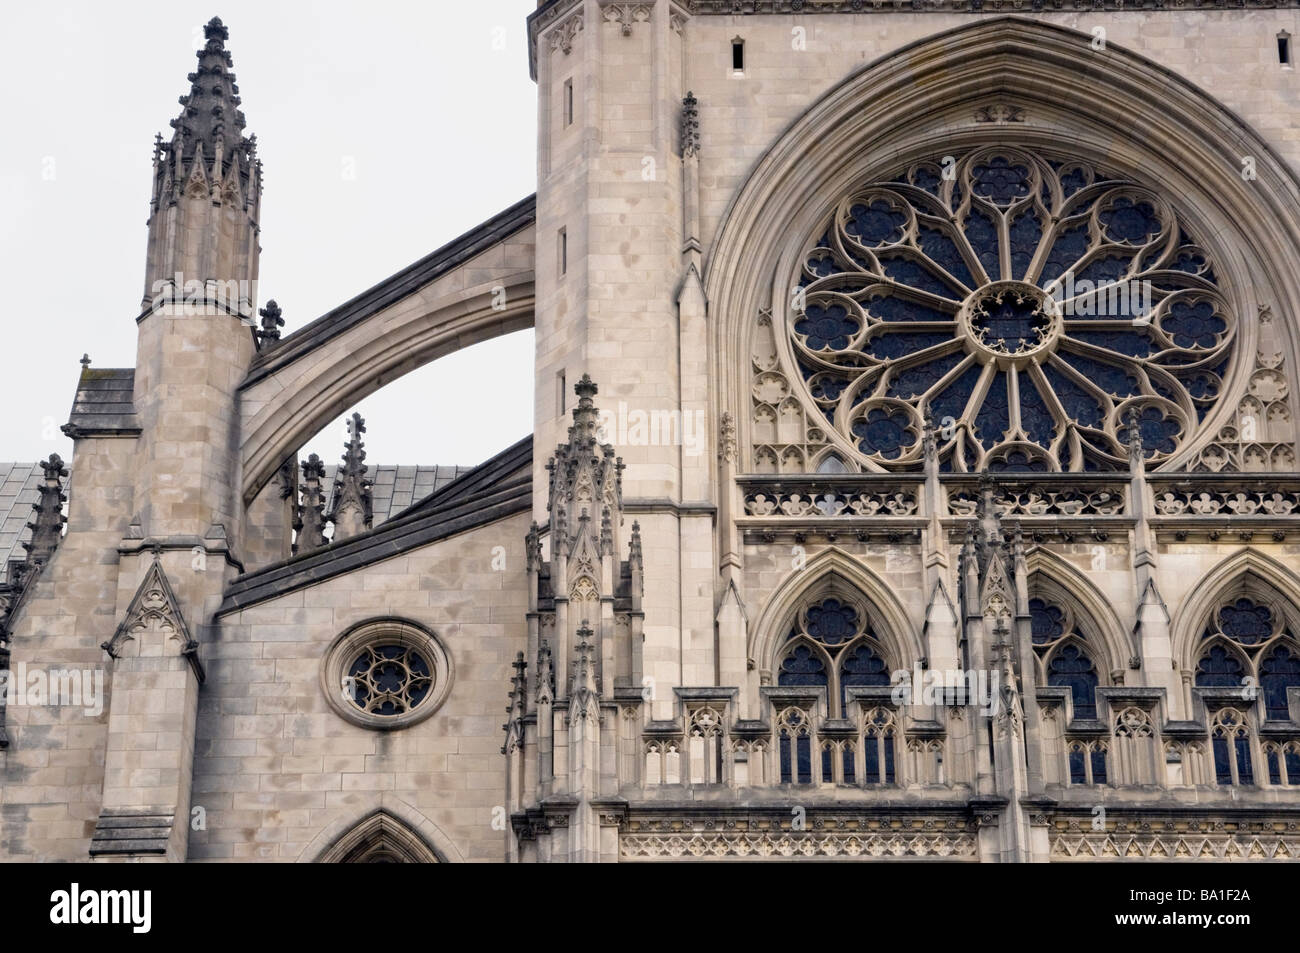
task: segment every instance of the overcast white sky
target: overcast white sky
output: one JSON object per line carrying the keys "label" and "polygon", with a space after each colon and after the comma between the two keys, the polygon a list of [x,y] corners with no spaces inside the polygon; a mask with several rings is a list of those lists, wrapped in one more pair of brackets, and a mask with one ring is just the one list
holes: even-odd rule
{"label": "overcast white sky", "polygon": [[[0,278],[4,286],[0,364],[0,460],[35,460],[55,451],[69,458],[72,444],[57,431],[69,413],[84,351],[98,368],[134,366],[138,307],[142,296],[152,140],[178,113],[205,23],[215,14],[225,22],[249,133],[257,133],[265,174],[259,302],[278,300],[290,333],[535,190],[536,89],[528,74],[524,19],[537,6],[532,0],[318,2],[299,4],[222,0],[117,3],[61,2],[5,5],[0,35]],[[370,463],[476,464],[532,430],[533,340],[529,330],[451,355],[400,380],[362,402]],[[336,463],[346,436],[339,421],[304,448]],[[345,160],[355,168],[355,179],[344,178]]]}

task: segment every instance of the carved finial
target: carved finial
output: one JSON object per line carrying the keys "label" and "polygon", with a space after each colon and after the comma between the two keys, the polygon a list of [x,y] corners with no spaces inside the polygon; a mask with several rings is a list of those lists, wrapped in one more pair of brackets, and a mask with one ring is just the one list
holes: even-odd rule
{"label": "carved finial", "polygon": [[205,38],[210,42],[215,40],[219,46],[224,46],[225,41],[229,40],[229,32],[219,17],[215,16],[204,26]]}
{"label": "carved finial", "polygon": [[930,409],[927,404],[924,412],[923,423],[923,453],[926,458],[933,458],[937,453],[937,427]]}
{"label": "carved finial", "polygon": [[83,368],[83,370],[88,369],[91,365],[91,360],[89,357],[88,353],[83,353],[83,357],[80,359],[80,363]]}
{"label": "carved finial", "polygon": [[359,413],[354,413],[348,423],[349,438],[345,446],[341,465],[335,480],[333,508],[328,518],[335,524],[335,540],[340,541],[370,530],[373,520],[373,502],[371,482],[365,478],[368,469],[364,462],[366,456],[362,436],[366,431],[364,420]]}
{"label": "carved finial", "polygon": [[598,394],[598,387],[588,374],[584,373],[582,377],[574,386],[575,393],[580,397],[580,404],[584,401],[590,401]]}
{"label": "carved finial", "polygon": [[998,506],[996,500],[996,485],[991,473],[986,469],[980,472],[979,485],[979,502],[977,508],[977,514],[980,531],[977,542],[982,549],[1001,544],[1003,540]]}
{"label": "carved finial", "polygon": [[63,505],[67,498],[63,491],[62,479],[68,476],[68,471],[59,454],[52,454],[47,460],[41,462],[44,480],[39,489],[39,500],[33,504],[34,519],[26,525],[31,531],[31,540],[22,544],[26,552],[27,571],[23,575],[30,576],[32,570],[37,570],[47,562],[59,545],[67,518],[63,514]]}
{"label": "carved finial", "polygon": [[643,569],[643,561],[642,542],[639,524],[639,521],[634,521],[633,523],[629,546],[629,568],[633,571],[637,571]]}
{"label": "carved finial", "polygon": [[526,711],[526,663],[523,651],[518,651],[512,665],[514,673],[511,679],[511,686],[507,708],[508,720],[502,727],[506,733],[506,738],[501,750],[504,755],[518,749],[524,743],[524,730],[523,721]]}
{"label": "carved finial", "polygon": [[301,489],[301,502],[292,527],[298,532],[293,548],[294,553],[306,553],[320,548],[328,544],[324,534],[324,500],[321,484],[324,474],[324,464],[316,454],[311,454],[307,460],[301,463],[302,484]]}
{"label": "carved finial", "polygon": [[596,688],[592,640],[595,634],[585,619],[577,631],[576,657],[573,663],[573,671],[571,685],[571,694],[579,697],[585,692],[594,692]]}
{"label": "carved finial", "polygon": [[554,678],[552,654],[547,640],[541,640],[538,652],[538,671],[536,695],[536,701],[539,705],[551,703],[554,697]]}
{"label": "carved finial", "polygon": [[542,551],[540,535],[541,531],[540,525],[534,520],[526,536],[526,570],[531,573],[540,571],[542,563]]}
{"label": "carved finial", "polygon": [[600,537],[598,552],[598,556],[614,553],[612,523],[610,511],[607,508],[602,510]]}
{"label": "carved finial", "polygon": [[268,301],[265,307],[258,311],[261,321],[261,330],[257,333],[258,343],[264,346],[279,341],[281,336],[280,328],[284,326],[285,322],[282,316],[282,312],[276,301],[273,299]]}
{"label": "carved finial", "polygon": [[1140,417],[1136,406],[1131,405],[1125,415],[1126,437],[1126,442],[1130,461],[1140,462],[1144,459],[1145,453],[1140,423]]}
{"label": "carved finial", "polygon": [[737,429],[734,416],[729,411],[723,413],[720,420],[719,445],[719,456],[722,461],[729,463],[735,463],[738,457]]}
{"label": "carved finial", "polygon": [[683,100],[680,122],[680,130],[682,154],[684,158],[697,156],[700,148],[699,117],[698,101],[690,90]]}

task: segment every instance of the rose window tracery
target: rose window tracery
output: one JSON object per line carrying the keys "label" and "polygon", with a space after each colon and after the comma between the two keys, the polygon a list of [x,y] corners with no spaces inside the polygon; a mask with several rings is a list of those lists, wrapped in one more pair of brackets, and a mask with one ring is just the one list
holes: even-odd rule
{"label": "rose window tracery", "polygon": [[418,651],[408,646],[398,645],[367,645],[357,656],[348,670],[351,699],[362,711],[379,715],[396,715],[411,711],[424,700],[433,684],[433,672],[429,664]]}
{"label": "rose window tracery", "polygon": [[[1149,465],[1159,464],[1187,444],[1220,396],[1236,342],[1237,318],[1219,288],[1208,252],[1195,241],[1163,196],[1085,163],[1017,149],[985,148],[943,165],[917,162],[892,180],[868,184],[848,194],[802,258],[786,323],[787,346],[776,346],[777,319],[755,347],[755,470],[813,469],[819,443],[850,454],[862,469],[903,469],[920,464],[926,416],[932,418],[944,469],[1103,470],[1126,467],[1130,427],[1136,426]],[[793,443],[801,418],[804,423],[804,447],[776,446]]]}

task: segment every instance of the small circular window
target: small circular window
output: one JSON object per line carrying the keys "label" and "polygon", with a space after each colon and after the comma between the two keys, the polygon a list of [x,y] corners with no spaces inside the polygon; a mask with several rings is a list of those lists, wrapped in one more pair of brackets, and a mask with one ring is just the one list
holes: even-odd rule
{"label": "small circular window", "polygon": [[321,672],[323,690],[335,711],[353,723],[380,730],[404,727],[429,716],[444,701],[451,682],[451,661],[435,636],[421,626],[408,621],[384,619],[363,623],[345,632],[326,653]]}

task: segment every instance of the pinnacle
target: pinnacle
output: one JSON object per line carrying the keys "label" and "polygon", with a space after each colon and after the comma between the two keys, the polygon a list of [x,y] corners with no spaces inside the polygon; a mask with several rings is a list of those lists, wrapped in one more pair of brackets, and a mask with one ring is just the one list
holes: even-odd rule
{"label": "pinnacle", "polygon": [[[157,140],[154,148],[161,158],[169,155],[174,159],[178,151],[187,173],[190,161],[201,151],[205,164],[217,163],[217,175],[223,179],[233,161],[239,163],[241,173],[246,183],[255,159],[255,141],[244,136],[245,118],[239,107],[241,103],[231,56],[225,45],[230,32],[219,17],[213,17],[204,27],[205,44],[196,52],[197,68],[187,76],[191,88],[178,98],[182,108],[178,117],[170,122],[173,134],[169,145]],[[172,170],[174,181],[178,178],[176,170]]]}

